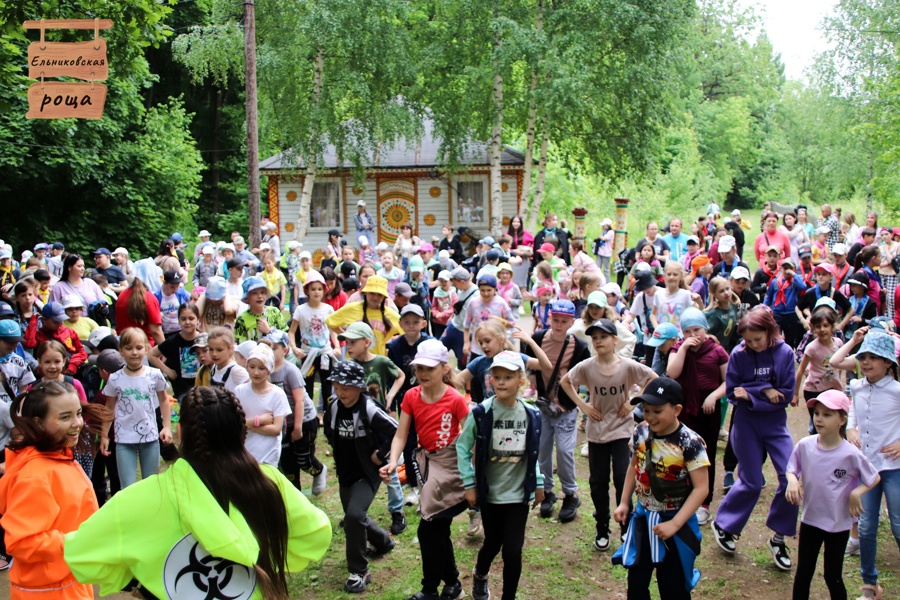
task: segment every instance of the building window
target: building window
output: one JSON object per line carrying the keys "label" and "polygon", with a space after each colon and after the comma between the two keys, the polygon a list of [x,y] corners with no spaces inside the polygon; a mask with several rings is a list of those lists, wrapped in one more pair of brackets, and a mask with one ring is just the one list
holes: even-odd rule
{"label": "building window", "polygon": [[487,214],[485,205],[484,182],[480,181],[465,181],[456,184],[457,196],[456,220],[459,225],[476,224],[485,223]]}
{"label": "building window", "polygon": [[310,207],[310,228],[333,228],[341,226],[340,194],[339,183],[323,183],[317,182],[314,183]]}

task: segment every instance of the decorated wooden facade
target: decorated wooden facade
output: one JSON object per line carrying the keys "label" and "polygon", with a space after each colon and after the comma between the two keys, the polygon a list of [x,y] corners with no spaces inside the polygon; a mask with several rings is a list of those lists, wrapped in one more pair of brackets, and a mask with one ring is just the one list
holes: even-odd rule
{"label": "decorated wooden facade", "polygon": [[[454,228],[467,227],[480,236],[488,233],[491,219],[489,149],[487,142],[468,143],[463,162],[467,166],[450,176],[438,161],[439,139],[434,138],[432,125],[427,122],[422,140],[414,141],[401,140],[395,147],[379,153],[366,168],[366,178],[360,185],[355,184],[350,165],[338,165],[335,150],[331,145],[326,149],[317,174],[310,206],[309,225],[304,246],[312,251],[325,246],[329,229],[339,229],[354,247],[358,247],[354,218],[359,200],[365,201],[367,210],[376,220],[378,240],[393,244],[400,232],[401,225],[407,222],[412,224],[415,235],[426,241],[441,237],[442,225],[450,223]],[[304,178],[303,163],[287,164],[287,157],[283,152],[260,163],[260,174],[268,177],[268,200],[270,219],[278,225],[280,238],[285,242],[294,239]],[[510,218],[520,210],[524,155],[505,146],[502,157],[503,225],[508,225]]]}

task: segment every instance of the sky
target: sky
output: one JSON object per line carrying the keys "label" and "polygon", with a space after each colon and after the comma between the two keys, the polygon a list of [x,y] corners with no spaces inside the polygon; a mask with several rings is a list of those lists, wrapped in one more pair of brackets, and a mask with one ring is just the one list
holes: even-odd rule
{"label": "sky", "polygon": [[744,5],[754,7],[761,17],[769,38],[773,44],[775,51],[781,53],[787,78],[802,80],[804,69],[812,64],[816,53],[826,49],[827,43],[820,29],[822,18],[831,12],[837,0],[743,0]]}

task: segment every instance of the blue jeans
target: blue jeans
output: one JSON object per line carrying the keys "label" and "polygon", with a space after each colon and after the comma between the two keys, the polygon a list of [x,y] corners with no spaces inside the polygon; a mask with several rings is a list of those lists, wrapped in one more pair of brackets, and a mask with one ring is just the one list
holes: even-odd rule
{"label": "blue jeans", "polygon": [[387,484],[388,496],[388,509],[390,513],[401,512],[404,505],[404,498],[401,485],[398,474],[395,471]]}
{"label": "blue jeans", "polygon": [[883,495],[886,499],[892,535],[900,548],[900,469],[879,471],[881,482],[862,497],[863,514],[859,517],[860,561],[861,567],[860,571],[865,584],[876,584],[878,580],[878,572],[876,568],[877,536]]}
{"label": "blue jeans", "polygon": [[160,462],[160,451],[158,440],[136,444],[128,444],[118,443],[115,448],[117,467],[122,490],[137,481],[137,468],[138,458],[140,458],[141,472],[142,478],[157,474]]}

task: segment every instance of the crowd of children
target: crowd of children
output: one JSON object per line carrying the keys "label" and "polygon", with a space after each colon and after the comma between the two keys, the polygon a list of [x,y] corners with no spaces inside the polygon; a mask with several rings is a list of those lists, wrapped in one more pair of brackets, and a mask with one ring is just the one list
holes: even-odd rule
{"label": "crowd of children", "polygon": [[[39,244],[19,263],[0,247],[0,265],[11,279],[0,292],[0,446],[8,448],[0,482],[1,568],[10,569],[13,598],[57,588],[65,598],[92,598],[88,583],[99,583],[104,593],[128,588],[145,597],[179,597],[179,578],[157,565],[203,555],[244,566],[221,581],[230,598],[258,587],[269,597],[286,598],[285,574],[323,556],[331,536],[327,518],[299,493],[308,475],[314,499],[332,482],[341,501],[348,593],[363,593],[372,580],[370,559],[389,553],[408,526],[404,505],[417,505],[422,581],[412,600],[452,600],[465,594],[454,550],[451,522],[468,510],[470,535],[484,538],[469,580],[474,600],[489,600],[492,562],[502,552],[502,599],[517,597],[529,508],[565,524],[577,518],[582,502],[575,474],[576,439],[583,430],[596,531],[592,547],[628,569],[628,598],[647,598],[654,568],[662,598],[688,598],[701,577],[694,567],[706,524],[721,551],[732,555],[764,488],[763,463],[770,459],[779,482],[765,524],[773,532],[766,543],[776,567],[789,572],[795,564],[784,538],[799,534],[793,598],[808,598],[817,556],[824,545],[826,582],[831,598],[848,598],[841,574],[845,554],[859,554],[864,598],[879,598],[877,531],[884,497],[894,538],[900,543],[900,390],[894,304],[897,271],[880,268],[897,254],[896,231],[877,237],[863,227],[859,242],[833,235],[833,214],[824,208],[814,244],[791,246],[803,224],[789,217],[780,231],[764,216],[756,275],[741,258],[747,225],[734,210],[726,223],[716,209],[684,232],[681,219],[647,227],[646,237],[612,264],[610,220],[593,244],[595,259],[549,214],[537,236],[524,233],[519,215],[503,236],[481,238],[469,257],[451,225],[434,244],[418,238],[408,223],[392,247],[375,239],[374,222],[361,205],[353,238],[333,229],[317,260],[296,241],[282,245],[270,223],[263,244],[248,251],[241,236],[217,245],[204,230],[191,258],[179,234],[161,243],[158,257],[130,262],[126,251],[97,249],[92,273],[60,244]],[[149,555],[100,556],[90,550],[89,535],[149,534],[133,513],[133,507],[187,511],[162,527]],[[802,400],[809,411],[809,436],[796,443],[787,426],[789,410]],[[368,513],[384,480],[391,523],[384,528]],[[319,428],[330,448],[334,473],[316,455]],[[718,441],[724,441],[722,498],[717,504]],[[40,518],[36,505],[59,517]]]}

